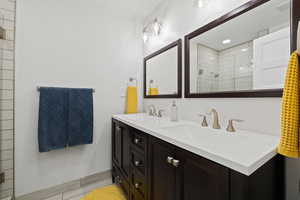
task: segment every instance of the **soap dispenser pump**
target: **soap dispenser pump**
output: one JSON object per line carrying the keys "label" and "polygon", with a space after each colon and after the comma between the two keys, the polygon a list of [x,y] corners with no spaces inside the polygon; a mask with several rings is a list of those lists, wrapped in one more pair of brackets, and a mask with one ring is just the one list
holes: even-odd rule
{"label": "soap dispenser pump", "polygon": [[171,108],[170,117],[172,122],[173,121],[175,122],[178,121],[178,108],[175,101],[173,101]]}

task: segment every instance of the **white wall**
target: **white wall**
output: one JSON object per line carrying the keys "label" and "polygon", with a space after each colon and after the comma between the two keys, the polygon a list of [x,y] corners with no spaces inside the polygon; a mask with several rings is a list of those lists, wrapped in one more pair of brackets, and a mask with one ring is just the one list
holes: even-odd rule
{"label": "white wall", "polygon": [[[242,124],[237,124],[237,128],[257,131],[268,134],[276,135],[280,135],[280,112],[281,98],[265,98],[237,99],[232,98],[226,99],[217,98],[215,99],[184,99],[178,100],[180,115],[181,119],[195,120],[200,121],[196,114],[205,113],[211,108],[215,108],[220,112],[223,128],[226,124],[226,121],[230,118],[238,118],[246,120]],[[201,9],[193,7],[193,1],[171,0],[163,2],[155,11],[152,15],[148,16],[145,20],[145,24],[156,16],[163,22],[163,28],[161,36],[157,38],[152,38],[144,47],[144,55],[147,55],[169,43],[178,39],[211,21],[248,1],[245,0],[230,0],[232,1],[217,0],[211,1],[210,5],[205,9]],[[287,165],[287,200],[297,200],[300,198],[298,190],[298,182],[300,178],[299,161],[293,160],[288,160]],[[170,106],[172,100],[152,99],[148,99],[143,101],[145,109],[150,104],[154,104],[159,107],[166,108]]]}
{"label": "white wall", "polygon": [[[111,168],[111,114],[123,113],[125,99],[121,97],[121,88],[125,86],[129,77],[135,77],[139,74],[138,67],[142,66],[142,41],[140,32],[133,20],[126,15],[126,10],[122,12],[107,8],[105,2],[98,1],[72,0],[22,0],[17,2],[17,21],[16,50],[17,54],[16,63],[16,144],[15,148],[16,172],[16,196],[18,196],[66,182],[99,172],[105,171]],[[90,87],[95,88],[94,101],[94,144],[45,153],[38,153],[37,132],[38,102],[39,94],[36,86]]]}

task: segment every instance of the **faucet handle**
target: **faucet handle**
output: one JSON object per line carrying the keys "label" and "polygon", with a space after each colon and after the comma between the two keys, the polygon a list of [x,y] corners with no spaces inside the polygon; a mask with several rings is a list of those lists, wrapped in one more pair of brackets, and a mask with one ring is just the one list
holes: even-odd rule
{"label": "faucet handle", "polygon": [[163,114],[165,110],[163,109],[159,109],[157,116],[160,118],[163,117]]}
{"label": "faucet handle", "polygon": [[237,119],[231,119],[228,121],[228,125],[226,130],[229,132],[235,132],[236,131],[233,125],[233,122],[242,122],[245,120]]}
{"label": "faucet handle", "polygon": [[208,127],[207,118],[206,120],[206,115],[202,114],[197,115],[204,118],[203,119],[202,124],[201,122],[202,127]]}

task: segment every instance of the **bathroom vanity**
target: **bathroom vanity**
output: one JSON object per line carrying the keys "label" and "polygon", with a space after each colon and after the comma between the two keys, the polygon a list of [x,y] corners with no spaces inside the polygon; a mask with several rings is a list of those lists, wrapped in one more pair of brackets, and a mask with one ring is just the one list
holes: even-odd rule
{"label": "bathroom vanity", "polygon": [[283,159],[276,154],[276,148],[279,138],[260,134],[238,131],[232,134],[222,130],[214,130],[210,128],[203,128],[197,123],[181,121],[177,122],[171,122],[167,119],[148,116],[144,114],[136,114],[132,115],[114,115],[112,121],[112,172],[113,182],[119,184],[129,200],[255,200],[275,200],[283,199]]}

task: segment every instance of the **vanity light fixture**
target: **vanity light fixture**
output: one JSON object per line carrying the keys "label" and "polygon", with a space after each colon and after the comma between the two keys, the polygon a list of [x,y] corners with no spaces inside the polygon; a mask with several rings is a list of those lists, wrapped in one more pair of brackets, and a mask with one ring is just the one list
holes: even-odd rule
{"label": "vanity light fixture", "polygon": [[223,44],[227,44],[231,43],[231,40],[229,39],[224,40],[222,42]]}
{"label": "vanity light fixture", "polygon": [[196,3],[195,3],[198,8],[203,8],[207,6],[208,4],[208,0],[196,0]]}
{"label": "vanity light fixture", "polygon": [[151,23],[144,27],[143,32],[143,39],[145,44],[150,38],[150,37],[157,36],[161,33],[162,24],[161,23],[156,17]]}

